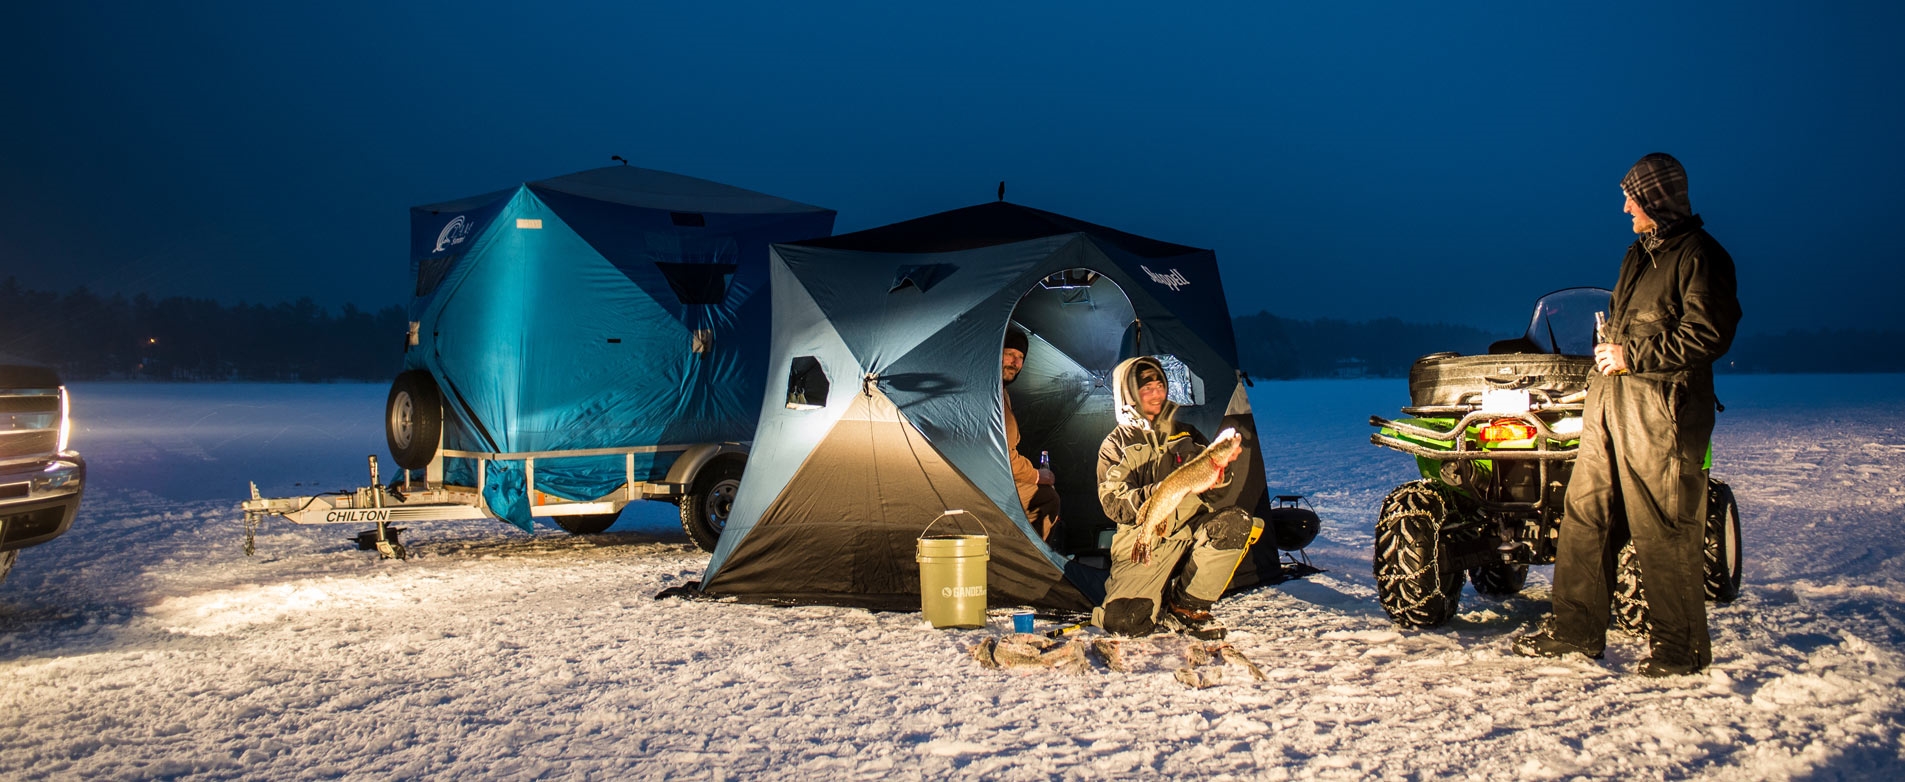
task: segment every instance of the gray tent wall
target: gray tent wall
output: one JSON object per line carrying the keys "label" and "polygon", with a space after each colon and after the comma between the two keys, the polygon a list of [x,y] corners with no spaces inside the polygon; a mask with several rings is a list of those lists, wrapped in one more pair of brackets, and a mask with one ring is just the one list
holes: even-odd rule
{"label": "gray tent wall", "polygon": [[[1090,269],[1102,275],[1093,291],[1120,290],[1141,326],[1137,349],[1177,357],[1204,382],[1204,403],[1184,409],[1180,417],[1208,434],[1236,425],[1254,446],[1254,426],[1235,366],[1235,346],[1213,252],[1148,240],[1046,212],[1004,203],[962,209],[856,234],[771,247],[769,262],[774,328],[769,354],[769,378],[748,472],[701,588],[708,595],[763,601],[916,609],[919,603],[915,540],[947,509],[969,512],[939,520],[931,532],[984,532],[990,536],[989,602],[1081,611],[1101,599],[1104,573],[1063,556],[1037,539],[1019,503],[1006,458],[1000,396],[999,346],[1015,310],[1032,321],[1044,316],[1026,306],[1041,280],[1069,269]],[[1035,339],[1026,374],[1012,387],[1016,410],[1027,432],[1072,411],[1102,410],[1102,417],[1073,416],[1090,431],[1046,438],[1064,444],[1060,488],[1067,489],[1066,524],[1103,517],[1095,502],[1095,450],[1112,425],[1102,370],[1069,362],[1071,353]],[[1118,342],[1137,336],[1121,322],[1097,332],[1094,363],[1116,362]],[[1240,504],[1257,505],[1262,493],[1261,461],[1254,458],[1243,474],[1256,476],[1232,488]],[[795,390],[820,407],[801,410],[787,403]],[[814,361],[826,377],[823,403],[817,372],[794,374]]]}

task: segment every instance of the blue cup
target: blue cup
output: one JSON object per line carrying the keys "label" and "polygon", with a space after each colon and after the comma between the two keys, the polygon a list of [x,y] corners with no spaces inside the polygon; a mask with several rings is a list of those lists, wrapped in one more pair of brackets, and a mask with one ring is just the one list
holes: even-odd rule
{"label": "blue cup", "polygon": [[1034,632],[1034,613],[1029,610],[1022,610],[1014,613],[1013,620],[1015,632],[1022,633],[1030,633]]}

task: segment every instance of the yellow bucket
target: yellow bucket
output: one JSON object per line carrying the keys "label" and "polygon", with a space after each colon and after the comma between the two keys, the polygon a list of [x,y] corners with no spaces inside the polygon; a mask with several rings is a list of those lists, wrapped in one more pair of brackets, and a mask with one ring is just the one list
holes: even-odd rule
{"label": "yellow bucket", "polygon": [[[920,571],[922,614],[936,628],[979,628],[986,626],[987,590],[986,572],[989,559],[989,537],[983,534],[923,535],[917,541],[917,559]],[[947,515],[964,511],[949,511]]]}

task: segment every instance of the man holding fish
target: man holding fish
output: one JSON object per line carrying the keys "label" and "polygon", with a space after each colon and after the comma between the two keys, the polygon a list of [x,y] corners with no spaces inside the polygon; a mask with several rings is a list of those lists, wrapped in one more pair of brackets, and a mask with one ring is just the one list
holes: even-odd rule
{"label": "man holding fish", "polygon": [[1121,362],[1111,373],[1117,426],[1101,444],[1098,463],[1099,497],[1105,513],[1118,525],[1111,546],[1111,570],[1104,604],[1093,611],[1093,623],[1111,633],[1133,636],[1178,629],[1203,640],[1223,639],[1227,630],[1209,611],[1223,592],[1262,523],[1240,507],[1213,508],[1199,495],[1228,485],[1227,468],[1243,451],[1239,434],[1226,429],[1213,443],[1190,425],[1175,422],[1176,404],[1169,400],[1167,376],[1157,359],[1142,356]]}

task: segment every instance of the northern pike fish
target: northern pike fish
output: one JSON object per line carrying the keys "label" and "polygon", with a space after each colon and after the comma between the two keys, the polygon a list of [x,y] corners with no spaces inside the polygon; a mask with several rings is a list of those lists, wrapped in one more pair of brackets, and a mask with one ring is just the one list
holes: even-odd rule
{"label": "northern pike fish", "polygon": [[1207,491],[1223,481],[1225,468],[1242,446],[1241,436],[1233,429],[1225,429],[1200,453],[1180,466],[1164,479],[1139,510],[1139,527],[1143,533],[1133,547],[1132,560],[1142,563],[1149,562],[1149,550],[1168,537],[1170,524],[1177,508],[1187,495]]}

